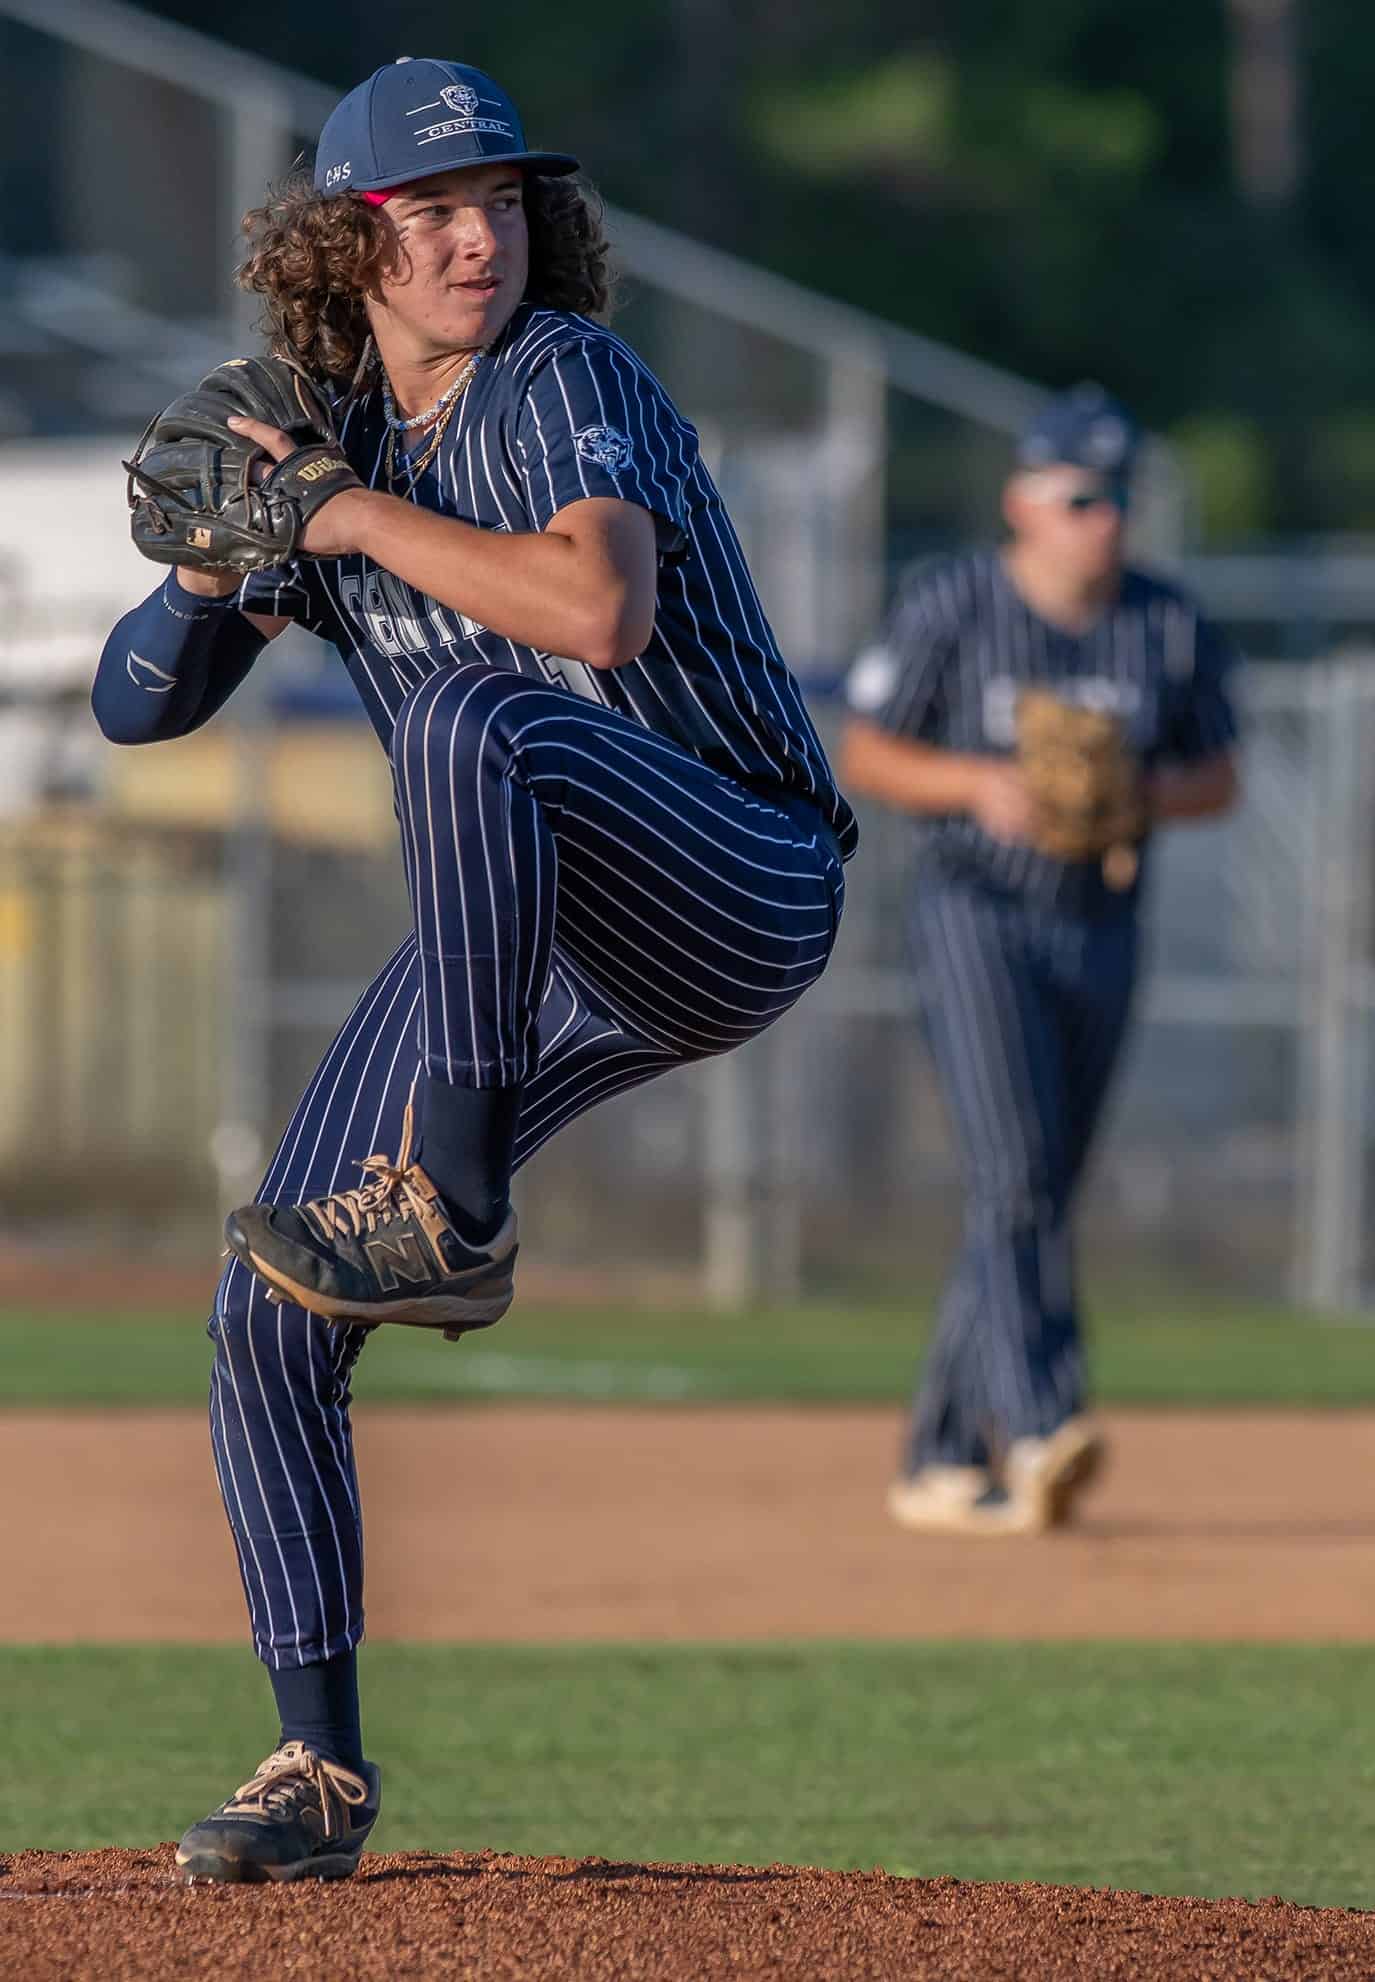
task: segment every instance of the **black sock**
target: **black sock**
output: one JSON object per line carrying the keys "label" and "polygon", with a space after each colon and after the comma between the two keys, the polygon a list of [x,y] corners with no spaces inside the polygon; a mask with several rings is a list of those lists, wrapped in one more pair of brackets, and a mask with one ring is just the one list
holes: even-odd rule
{"label": "black sock", "polygon": [[364,1760],[362,1750],[356,1652],[350,1651],[324,1661],[294,1668],[268,1669],[280,1719],[282,1741],[298,1740],[323,1757],[357,1771]]}
{"label": "black sock", "polygon": [[452,1085],[430,1075],[425,1078],[421,1109],[422,1132],[420,1162],[446,1203],[461,1237],[478,1246],[494,1237],[505,1217],[509,1199],[513,1147],[520,1105],[520,1087],[475,1088]]}

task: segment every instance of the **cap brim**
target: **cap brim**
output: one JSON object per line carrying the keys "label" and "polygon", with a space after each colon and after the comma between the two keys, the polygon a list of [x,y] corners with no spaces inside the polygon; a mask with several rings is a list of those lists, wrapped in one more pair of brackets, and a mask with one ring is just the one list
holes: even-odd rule
{"label": "cap brim", "polygon": [[[580,160],[570,155],[541,152],[516,154],[513,162],[524,163],[539,176],[565,176],[580,170]],[[498,160],[490,162],[505,162]]]}
{"label": "cap brim", "polygon": [[[565,176],[580,170],[580,161],[571,155],[536,151],[487,154],[479,158],[427,163],[426,169],[403,181],[391,176],[367,179],[356,177],[332,189],[332,193],[390,191],[451,170],[470,169],[507,163],[520,164],[538,176]],[[317,192],[325,191],[317,186]]]}
{"label": "cap brim", "polygon": [[1054,451],[1047,455],[1034,454],[1029,458],[1019,450],[1015,457],[1015,469],[1021,474],[1039,474],[1046,471],[1068,469],[1092,476],[1105,483],[1127,483],[1131,478],[1137,459],[1135,450],[1125,461],[1113,467],[1106,467]]}

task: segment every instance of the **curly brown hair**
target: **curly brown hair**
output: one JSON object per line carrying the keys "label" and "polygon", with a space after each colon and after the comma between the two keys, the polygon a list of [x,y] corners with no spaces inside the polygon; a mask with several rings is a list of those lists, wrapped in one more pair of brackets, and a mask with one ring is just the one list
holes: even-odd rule
{"label": "curly brown hair", "polygon": [[[301,169],[270,191],[266,203],[246,214],[242,223],[251,251],[236,273],[239,286],[264,297],[261,324],[273,353],[298,359],[314,376],[350,379],[360,365],[369,329],[364,299],[379,292],[382,279],[397,263],[398,236],[381,211],[355,196],[319,196],[309,172]],[[530,259],[525,301],[605,319],[611,311],[614,292],[601,201],[594,188],[582,178],[528,174],[524,186]]]}

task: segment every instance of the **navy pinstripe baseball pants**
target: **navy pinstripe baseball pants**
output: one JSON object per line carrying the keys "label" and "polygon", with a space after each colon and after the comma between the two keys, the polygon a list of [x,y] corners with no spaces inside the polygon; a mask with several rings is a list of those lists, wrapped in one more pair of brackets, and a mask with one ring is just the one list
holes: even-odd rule
{"label": "navy pinstripe baseball pants", "polygon": [[1125,1035],[1137,963],[1137,916],[1129,909],[1084,919],[939,879],[926,870],[914,897],[913,918],[924,1029],[951,1114],[967,1192],[962,1246],[943,1295],[934,1338],[912,1412],[905,1455],[908,1473],[927,1463],[984,1465],[1011,1439],[1047,1434],[1084,1404],[1084,1371],[1076,1300],[1071,1219],[1073,1199]]}
{"label": "navy pinstripe baseball pants", "polygon": [[[399,713],[390,754],[416,930],[360,998],[296,1109],[260,1190],[262,1199],[290,1203],[354,1184],[362,1157],[398,1146],[402,1113],[422,1062],[432,1076],[471,1086],[523,1083],[516,1165],[587,1107],[670,1068],[741,1044],[781,1015],[819,975],[831,950],[844,891],[835,843],[810,804],[762,798],[628,719],[560,689],[479,665],[432,674],[409,694]],[[258,1656],[279,1668],[330,1657],[358,1643],[363,1631],[361,1518],[349,1417],[350,1374],[370,1331],[335,1327],[293,1305],[269,1306],[261,1283],[235,1259],[222,1275],[210,1328],[216,1351],[210,1398],[214,1459],[238,1554]]]}

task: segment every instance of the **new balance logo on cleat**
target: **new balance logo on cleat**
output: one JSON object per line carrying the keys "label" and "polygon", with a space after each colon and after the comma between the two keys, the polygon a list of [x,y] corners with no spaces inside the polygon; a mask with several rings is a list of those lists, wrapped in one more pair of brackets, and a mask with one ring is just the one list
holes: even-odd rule
{"label": "new balance logo on cleat", "polygon": [[361,1166],[370,1179],[360,1187],[289,1206],[257,1204],[240,1208],[225,1223],[229,1250],[265,1282],[271,1302],[290,1300],[330,1321],[371,1324],[387,1321],[441,1329],[449,1340],[498,1321],[511,1304],[517,1241],[513,1210],[486,1249],[471,1248],[457,1233],[431,1180],[412,1158],[412,1110],[407,1107],[401,1151],[395,1163],[382,1154],[369,1157]]}
{"label": "new balance logo on cleat", "polygon": [[413,1234],[406,1233],[396,1240],[378,1238],[364,1241],[364,1250],[372,1264],[375,1277],[380,1290],[389,1293],[396,1291],[403,1281],[411,1285],[424,1285],[430,1274],[420,1254],[420,1243]]}

